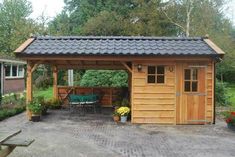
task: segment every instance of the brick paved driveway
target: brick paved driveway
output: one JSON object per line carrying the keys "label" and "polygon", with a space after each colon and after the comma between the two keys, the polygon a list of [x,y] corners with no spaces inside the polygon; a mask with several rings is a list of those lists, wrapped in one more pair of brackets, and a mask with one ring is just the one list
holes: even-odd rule
{"label": "brick paved driveway", "polygon": [[227,129],[224,122],[220,121],[215,125],[197,126],[170,126],[146,125],[133,125],[129,124],[123,125],[114,123],[109,116],[88,115],[85,117],[80,117],[75,114],[71,115],[66,111],[50,111],[52,112],[39,123],[28,122],[24,113],[4,121],[0,122],[0,129],[8,130],[15,129],[22,129],[22,133],[20,136],[35,138],[36,141],[28,148],[17,148],[9,157],[83,157],[107,157],[111,156],[122,157],[120,156],[129,157],[200,157],[204,156],[213,157],[230,157],[235,156],[235,133]]}

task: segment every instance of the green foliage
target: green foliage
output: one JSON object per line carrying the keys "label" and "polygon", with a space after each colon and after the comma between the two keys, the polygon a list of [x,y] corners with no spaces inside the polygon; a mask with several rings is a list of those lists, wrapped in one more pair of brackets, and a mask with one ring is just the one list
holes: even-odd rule
{"label": "green foliage", "polygon": [[230,96],[228,92],[228,90],[226,84],[218,81],[216,81],[215,96],[215,100],[217,105],[222,106],[226,106],[231,105]]}
{"label": "green foliage", "polygon": [[38,89],[38,88],[33,91],[34,92],[34,96],[35,98],[39,97],[43,97],[45,100],[49,100],[52,99],[53,95],[53,89],[54,88],[50,87],[46,89]]}
{"label": "green foliage", "polygon": [[0,109],[0,121],[6,119],[7,118],[23,112],[24,110],[25,112],[25,106],[19,106],[19,107],[8,109]]}
{"label": "green foliage", "polygon": [[61,101],[57,99],[53,100],[55,99],[51,99],[51,100],[47,102],[49,103],[48,106],[50,109],[60,109],[61,107]]}
{"label": "green foliage", "polygon": [[52,84],[52,78],[45,76],[41,75],[43,76],[39,76],[35,81],[34,84],[36,88],[41,89],[45,89],[49,88]]}
{"label": "green foliage", "polygon": [[42,105],[37,101],[33,101],[31,102],[27,105],[27,106],[30,111],[34,114],[40,114],[42,110]]}
{"label": "green foliage", "polygon": [[92,87],[97,87],[95,86],[102,87],[127,87],[128,85],[127,83],[128,77],[127,73],[124,71],[103,70],[87,70],[85,74],[83,76],[80,84],[81,86]]}
{"label": "green foliage", "polygon": [[22,112],[25,111],[25,96],[21,94],[7,94],[9,95],[4,95],[2,98],[2,103],[0,107],[0,120],[2,120],[9,117],[13,116]]}
{"label": "green foliage", "polygon": [[34,22],[31,20],[27,19],[28,17],[32,12],[32,7],[30,2],[26,0],[3,0],[0,4],[0,35],[1,33],[0,40],[0,48],[1,52],[7,53],[12,56],[13,55],[12,53],[22,42],[28,38],[30,33],[34,33]]}
{"label": "green foliage", "polygon": [[88,20],[81,29],[81,34],[88,35],[95,35],[99,36],[104,35],[102,36],[111,35],[121,35],[123,31],[122,22],[122,17],[118,15],[114,12],[102,11],[97,16],[89,18]]}

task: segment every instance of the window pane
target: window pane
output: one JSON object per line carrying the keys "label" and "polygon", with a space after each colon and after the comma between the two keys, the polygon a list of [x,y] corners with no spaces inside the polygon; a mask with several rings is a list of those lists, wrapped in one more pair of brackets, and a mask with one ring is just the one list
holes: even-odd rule
{"label": "window pane", "polygon": [[164,66],[157,66],[157,74],[164,74]]}
{"label": "window pane", "polygon": [[154,76],[150,76],[152,75],[148,76],[148,83],[155,83],[155,76],[153,75]]}
{"label": "window pane", "polygon": [[164,75],[159,75],[161,76],[157,76],[157,83],[164,83]]}
{"label": "window pane", "polygon": [[12,76],[17,76],[17,66],[13,65],[12,68]]}
{"label": "window pane", "polygon": [[197,92],[198,84],[198,82],[192,82],[192,92]]}
{"label": "window pane", "polygon": [[156,72],[155,66],[148,66],[148,74],[155,74]]}
{"label": "window pane", "polygon": [[186,92],[190,92],[191,91],[190,86],[190,81],[185,81],[184,86],[185,93]]}
{"label": "window pane", "polygon": [[19,65],[18,68],[18,76],[23,77],[24,75],[23,71],[24,72],[23,70],[23,66]]}
{"label": "window pane", "polygon": [[191,78],[191,70],[189,69],[185,69],[184,79],[186,80],[190,80]]}
{"label": "window pane", "polygon": [[10,74],[11,65],[5,65],[5,76],[8,76],[9,78]]}
{"label": "window pane", "polygon": [[192,74],[193,80],[197,80],[198,76],[198,69],[192,69]]}

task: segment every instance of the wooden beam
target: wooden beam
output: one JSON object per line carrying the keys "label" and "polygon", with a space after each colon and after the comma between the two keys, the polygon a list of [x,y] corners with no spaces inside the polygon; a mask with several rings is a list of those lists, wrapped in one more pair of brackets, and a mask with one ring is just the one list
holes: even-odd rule
{"label": "wooden beam", "polygon": [[186,61],[196,60],[207,61],[211,59],[213,57],[209,56],[161,56],[163,57],[155,56],[101,56],[103,55],[95,56],[76,55],[72,56],[64,55],[44,55],[28,56],[24,56],[18,55],[17,57],[28,60],[39,60],[46,61],[44,60],[50,61],[48,60],[52,61],[57,60],[57,61],[62,60],[71,60],[82,61],[80,60],[87,61],[116,61],[120,62],[121,61],[125,62],[132,61],[163,61],[161,60],[168,61],[173,61],[177,60],[179,61],[183,61],[188,60]]}
{"label": "wooden beam", "polygon": [[31,44],[35,39],[36,38],[31,38],[27,39],[22,45],[19,45],[21,46],[17,48],[14,52],[16,53],[20,53],[21,52]]}
{"label": "wooden beam", "polygon": [[226,53],[221,49],[214,43],[209,39],[204,39],[204,40],[216,53],[220,55],[224,55]]}
{"label": "wooden beam", "polygon": [[97,69],[106,70],[125,70],[125,67],[121,66],[113,65],[115,66],[103,65],[83,65],[85,66],[78,65],[57,65],[57,68],[62,69],[95,69],[99,70]]}
{"label": "wooden beam", "polygon": [[56,100],[58,99],[58,90],[57,86],[58,82],[58,73],[57,66],[54,65],[52,68],[53,74],[53,99]]}
{"label": "wooden beam", "polygon": [[121,62],[126,69],[131,73],[132,73],[132,70],[125,62]]}

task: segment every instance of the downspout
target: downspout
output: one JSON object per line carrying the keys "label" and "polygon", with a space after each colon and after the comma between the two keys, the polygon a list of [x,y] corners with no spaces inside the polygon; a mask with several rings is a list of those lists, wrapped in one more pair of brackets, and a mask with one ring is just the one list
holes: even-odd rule
{"label": "downspout", "polygon": [[213,92],[214,90],[213,96],[214,94],[214,103],[213,101],[214,105],[213,103],[214,107],[214,111],[213,115],[214,113],[213,120],[213,124],[215,124],[215,119],[216,121],[215,115],[216,117],[216,113],[215,109],[216,111],[216,106],[215,95],[216,91],[215,93],[216,87],[215,89],[216,85],[216,69],[215,65],[216,67],[216,62],[212,63],[214,64],[214,87],[212,88],[214,88]]}

